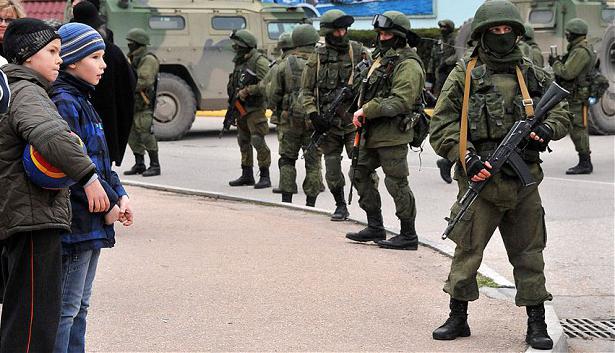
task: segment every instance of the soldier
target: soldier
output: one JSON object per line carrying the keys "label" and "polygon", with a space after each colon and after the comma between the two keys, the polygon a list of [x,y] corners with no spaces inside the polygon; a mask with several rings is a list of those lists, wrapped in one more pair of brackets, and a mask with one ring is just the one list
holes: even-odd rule
{"label": "soldier", "polygon": [[348,39],[347,29],[354,22],[354,18],[337,9],[326,11],[321,17],[320,28],[320,35],[325,37],[325,45],[317,47],[315,52],[309,58],[302,76],[302,86],[303,106],[313,124],[315,129],[327,132],[325,140],[319,147],[324,155],[326,171],[325,177],[329,190],[333,194],[336,204],[336,208],[331,217],[331,221],[342,221],[348,218],[349,214],[346,204],[344,193],[345,181],[341,166],[342,154],[345,147],[349,158],[352,149],[355,128],[352,122],[351,114],[337,115],[332,123],[324,120],[324,114],[342,87],[349,86],[357,90],[360,83],[357,65],[363,61],[362,55],[366,51],[361,44]]}
{"label": "soldier", "polygon": [[[534,128],[527,146],[520,154],[537,183],[527,187],[523,186],[514,171],[506,166],[496,175],[490,175],[491,164],[484,162],[506,135],[515,121],[533,114],[532,106],[522,104],[542,96],[552,78],[543,70],[524,59],[516,43],[519,36],[524,34],[525,29],[518,9],[509,1],[496,0],[486,2],[477,9],[471,28],[471,35],[478,43],[473,55],[458,63],[447,79],[433,114],[430,129],[430,141],[437,154],[457,163],[455,173],[458,184],[460,198],[468,189],[470,180],[477,182],[490,179],[474,203],[448,236],[457,244],[449,275],[443,290],[450,295],[450,314],[448,320],[433,332],[433,339],[448,340],[471,335],[467,320],[468,301],[476,300],[479,294],[476,278],[485,248],[496,228],[500,230],[509,260],[514,268],[513,274],[517,290],[515,301],[517,306],[525,306],[528,317],[526,342],[536,349],[550,349],[553,343],[546,330],[544,302],[553,298],[545,286],[543,251],[546,244],[545,220],[537,185],[544,177],[540,164],[539,151],[544,151],[549,141],[564,138],[569,127],[568,114],[564,103],[560,103],[548,112],[545,119]],[[454,218],[460,210],[459,200],[452,206],[450,218]],[[463,107],[467,107],[469,114],[462,116]]]}
{"label": "soldier", "polygon": [[540,48],[534,40],[534,30],[531,24],[525,22],[525,34],[522,40],[518,44],[524,56],[530,59],[536,65],[540,67],[544,67],[544,59]]}
{"label": "soldier", "polygon": [[573,18],[565,25],[566,38],[568,42],[567,53],[562,59],[549,55],[549,63],[552,67],[557,82],[570,91],[571,95],[568,99],[572,125],[570,135],[579,156],[579,163],[566,171],[566,174],[590,174],[594,170],[590,157],[589,135],[587,122],[589,90],[590,83],[589,75],[596,60],[594,52],[589,46],[586,38],[588,31],[588,23],[580,18]]}
{"label": "soldier", "polygon": [[[269,60],[257,50],[257,41],[253,34],[246,30],[233,31],[230,37],[233,43],[233,49],[236,55],[233,60],[235,64],[234,71],[230,74],[227,89],[230,104],[232,99],[236,94],[241,99],[247,112],[245,116],[237,118],[238,134],[237,138],[241,154],[242,175],[237,179],[229,182],[229,186],[253,185],[257,189],[266,188],[271,186],[269,171],[271,160],[271,154],[264,137],[268,133],[269,127],[264,108],[264,95],[258,84],[267,74],[269,67]],[[255,184],[253,173],[253,155],[252,146],[257,152],[257,157],[260,174],[260,180]],[[256,82],[245,85],[241,83],[242,77],[250,72],[256,75]]]}
{"label": "soldier", "polygon": [[321,163],[322,156],[321,152],[314,148],[308,150],[311,141],[311,137],[314,130],[310,121],[304,111],[299,93],[301,86],[301,76],[309,56],[314,53],[314,47],[320,38],[318,32],[310,24],[304,24],[296,27],[292,33],[292,41],[296,49],[282,61],[277,68],[278,72],[272,80],[272,105],[276,107],[276,115],[280,116],[280,121],[284,123],[279,148],[280,188],[282,192],[282,202],[292,203],[292,195],[297,192],[295,164],[298,158],[298,153],[302,148],[305,162],[306,174],[303,184],[303,189],[306,195],[306,206],[314,207],[322,184]]}
{"label": "soldier", "polygon": [[[135,94],[135,107],[134,118],[129,137],[128,143],[135,156],[135,165],[129,170],[124,172],[124,175],[130,175],[141,174],[146,177],[160,175],[161,171],[158,154],[158,145],[153,130],[153,120],[155,93],[155,86],[159,69],[159,62],[156,56],[147,50],[150,40],[149,36],[142,28],[132,28],[126,36],[129,50],[128,57],[137,74],[137,82]],[[148,154],[150,159],[150,167],[146,169],[144,158],[145,150]]]}
{"label": "soldier", "polygon": [[[433,85],[431,90],[434,95],[438,96],[447,77],[454,67],[457,60],[457,56],[455,46],[455,37],[454,33],[455,26],[453,21],[446,19],[438,22],[439,29],[442,37],[432,46],[430,58],[427,68],[427,74],[430,78]],[[451,172],[453,164],[446,159],[438,159],[437,164],[440,171],[441,178],[447,183],[452,183]]]}
{"label": "soldier", "polygon": [[[407,158],[409,144],[413,137],[413,131],[410,124],[413,111],[419,107],[425,76],[422,62],[416,51],[408,46],[406,37],[410,29],[410,21],[403,13],[395,11],[388,11],[380,15],[376,15],[372,22],[378,35],[377,48],[374,54],[375,60],[368,72],[364,90],[363,105],[354,113],[353,122],[356,127],[364,126],[366,136],[359,151],[357,168],[351,173],[359,195],[359,205],[367,213],[368,227],[356,233],[347,233],[346,238],[360,242],[374,241],[382,248],[417,250],[418,240],[415,228],[416,207],[414,197],[408,183],[409,172]],[[395,203],[396,215],[400,220],[401,230],[399,235],[387,240],[383,224],[380,195],[372,177],[378,167],[382,167],[385,177],[385,184]]]}

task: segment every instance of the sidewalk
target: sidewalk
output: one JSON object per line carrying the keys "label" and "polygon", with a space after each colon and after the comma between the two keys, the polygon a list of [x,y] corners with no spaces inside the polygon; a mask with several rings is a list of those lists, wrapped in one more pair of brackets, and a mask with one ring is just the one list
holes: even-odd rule
{"label": "sidewalk", "polygon": [[509,301],[491,299],[484,296],[470,305],[469,315],[472,337],[445,342],[431,339],[431,331],[444,321],[448,313],[448,297],[441,289],[450,264],[449,258],[423,246],[416,252],[383,250],[374,245],[355,244],[346,240],[343,235],[346,231],[361,229],[360,225],[347,222],[335,223],[320,215],[277,207],[258,206],[254,204],[187,196],[129,187],[136,215],[135,225],[130,228],[118,228],[116,249],[103,250],[94,287],[88,329],[88,352],[138,351],[143,352],[198,351],[525,351],[525,312]]}

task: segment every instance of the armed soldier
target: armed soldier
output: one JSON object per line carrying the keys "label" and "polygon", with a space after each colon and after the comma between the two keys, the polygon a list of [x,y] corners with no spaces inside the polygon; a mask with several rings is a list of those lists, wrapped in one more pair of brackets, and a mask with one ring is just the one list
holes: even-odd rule
{"label": "armed soldier", "polygon": [[481,4],[474,17],[471,36],[478,44],[471,56],[458,63],[447,79],[431,120],[430,141],[437,154],[457,163],[455,173],[458,184],[460,197],[451,209],[451,220],[462,210],[460,202],[468,189],[470,180],[474,183],[489,180],[467,211],[448,235],[456,244],[450,272],[443,290],[450,295],[450,314],[448,320],[433,332],[433,339],[448,340],[471,335],[467,320],[468,301],[476,300],[479,294],[476,278],[485,248],[495,230],[499,228],[510,261],[514,268],[513,273],[517,289],[515,301],[518,306],[525,306],[528,316],[526,341],[535,349],[550,349],[553,343],[546,331],[544,301],[553,299],[545,286],[543,251],[546,244],[545,219],[537,184],[543,179],[539,151],[544,151],[549,141],[564,138],[569,127],[568,115],[563,102],[546,111],[545,119],[533,127],[526,147],[520,150],[516,166],[525,168],[527,178],[532,178],[537,182],[524,187],[520,177],[510,166],[504,165],[499,173],[491,175],[492,164],[484,161],[493,153],[516,121],[534,117],[533,105],[544,93],[551,80],[543,70],[524,59],[516,43],[526,30],[518,10],[510,1],[494,0]]}
{"label": "armed soldier", "polygon": [[[159,161],[157,140],[153,132],[153,117],[155,106],[157,77],[159,70],[159,61],[155,55],[147,50],[150,40],[149,36],[142,28],[133,28],[126,35],[129,50],[128,57],[137,74],[137,80],[135,96],[134,120],[131,129],[128,142],[135,156],[135,165],[129,170],[124,172],[125,175],[141,174],[145,177],[161,175],[161,170]],[[148,154],[150,159],[150,167],[146,169],[144,158],[145,150]]]}
{"label": "armed soldier", "polygon": [[306,174],[303,184],[303,189],[306,195],[306,205],[314,207],[322,185],[321,163],[322,155],[318,149],[313,148],[308,150],[311,141],[311,137],[314,130],[310,121],[304,111],[300,95],[302,73],[309,56],[314,53],[314,47],[320,38],[318,32],[310,24],[304,24],[296,27],[292,33],[292,41],[296,49],[276,66],[278,71],[272,81],[272,105],[276,107],[276,113],[284,123],[279,146],[280,189],[282,193],[282,202],[292,202],[292,197],[297,191],[295,164],[298,158],[299,152],[302,148],[305,162]]}
{"label": "armed soldier", "polygon": [[[233,72],[229,76],[227,90],[229,97],[229,106],[235,97],[240,99],[246,112],[244,116],[235,117],[238,130],[237,138],[241,154],[242,175],[237,179],[229,182],[230,186],[254,185],[256,189],[266,188],[271,186],[269,171],[271,160],[271,154],[265,140],[265,136],[269,129],[264,107],[264,95],[258,84],[267,74],[269,67],[269,60],[257,50],[257,41],[253,34],[246,30],[233,31],[230,37],[233,43],[235,54],[233,61],[235,65]],[[260,177],[259,181],[255,184],[253,173],[253,152],[252,147],[256,148]],[[245,78],[252,75],[252,79]]]}
{"label": "armed soldier", "polygon": [[588,23],[579,18],[572,18],[565,26],[566,38],[568,42],[567,53],[561,59],[552,55],[549,56],[549,64],[552,66],[556,81],[571,92],[571,97],[568,99],[572,125],[570,135],[579,156],[579,163],[566,171],[566,174],[590,174],[593,170],[590,155],[589,136],[587,123],[589,90],[590,82],[588,77],[596,60],[595,56],[587,41]]}
{"label": "armed soldier", "polygon": [[[415,228],[416,209],[414,197],[408,183],[409,172],[407,158],[409,143],[413,140],[412,113],[420,105],[425,76],[422,62],[416,51],[408,46],[407,37],[411,23],[403,13],[395,11],[388,11],[374,17],[373,22],[374,29],[378,33],[377,48],[374,54],[375,60],[366,76],[362,107],[354,113],[353,124],[366,130],[364,142],[360,147],[356,169],[351,173],[359,195],[359,205],[367,213],[368,227],[356,233],[347,233],[346,238],[360,242],[374,241],[382,248],[417,250],[418,240]],[[401,226],[400,234],[387,241],[383,224],[380,195],[372,177],[378,167],[382,167],[385,177],[385,184],[395,203],[396,215],[400,220]]]}
{"label": "armed soldier", "polygon": [[[346,204],[344,193],[345,180],[341,167],[342,153],[345,147],[349,158],[352,148],[355,128],[352,122],[352,115],[344,109],[338,109],[338,113],[333,117],[333,121],[327,121],[325,113],[343,88],[350,87],[357,91],[360,83],[358,77],[360,71],[357,67],[362,61],[365,50],[361,44],[349,40],[347,30],[354,21],[353,17],[345,14],[342,10],[333,9],[326,12],[320,18],[320,35],[325,36],[325,45],[317,47],[315,53],[309,57],[302,78],[302,86],[303,106],[316,130],[322,132],[326,132],[326,136],[319,147],[324,155],[326,172],[325,178],[330,191],[334,197],[336,204],[336,208],[331,217],[331,221],[342,221],[348,218],[349,214]],[[345,108],[350,108],[348,103]]]}
{"label": "armed soldier", "polygon": [[536,65],[540,67],[544,67],[544,58],[540,48],[534,39],[534,30],[531,24],[525,22],[525,34],[522,40],[518,44],[521,50],[523,55],[528,58]]}

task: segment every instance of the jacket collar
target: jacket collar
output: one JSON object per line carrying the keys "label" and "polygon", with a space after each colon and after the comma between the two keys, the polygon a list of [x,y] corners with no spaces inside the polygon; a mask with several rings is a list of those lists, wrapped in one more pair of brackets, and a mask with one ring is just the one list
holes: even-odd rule
{"label": "jacket collar", "polygon": [[52,86],[50,82],[37,72],[25,66],[21,65],[12,64],[8,64],[3,66],[3,70],[6,75],[10,83],[15,82],[21,80],[26,80],[31,82],[40,86],[48,92],[50,92]]}
{"label": "jacket collar", "polygon": [[53,83],[54,91],[59,89],[81,94],[88,97],[94,92],[95,86],[88,83],[76,77],[65,71],[60,71],[59,78]]}

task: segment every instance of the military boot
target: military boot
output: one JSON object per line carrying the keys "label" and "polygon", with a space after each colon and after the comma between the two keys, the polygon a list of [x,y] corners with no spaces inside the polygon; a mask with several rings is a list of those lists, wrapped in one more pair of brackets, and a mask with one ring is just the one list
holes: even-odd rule
{"label": "military boot", "polygon": [[293,194],[291,193],[287,193],[283,192],[282,195],[282,202],[285,203],[292,203],[292,198]]}
{"label": "military boot", "polygon": [[443,180],[447,183],[452,183],[451,172],[452,167],[454,164],[447,159],[441,158],[443,159],[438,159],[436,163],[440,171],[440,175]]}
{"label": "military boot", "polygon": [[591,162],[590,154],[579,154],[579,161],[578,165],[568,169],[565,174],[571,175],[586,174],[591,174],[593,171],[593,166]]}
{"label": "military boot", "polygon": [[368,226],[362,230],[358,232],[350,232],[346,234],[346,238],[354,241],[361,242],[367,242],[372,241],[377,242],[386,239],[386,233],[384,229],[383,222],[382,214],[379,212],[368,212],[367,214]]}
{"label": "military boot", "polygon": [[255,189],[259,189],[271,187],[271,183],[269,171],[269,168],[265,167],[261,167],[260,169],[259,167],[259,173],[260,175],[259,180],[254,186]]}
{"label": "military boot", "polygon": [[144,162],[144,155],[138,154],[134,154],[135,158],[135,163],[130,170],[124,171],[123,175],[132,175],[141,174],[146,171],[146,166]]}
{"label": "military boot", "polygon": [[336,203],[336,208],[331,216],[330,221],[344,221],[349,217],[349,213],[346,204],[343,187],[338,189],[330,190],[333,195]]}
{"label": "military boot", "polygon": [[471,331],[467,322],[467,312],[468,302],[457,300],[451,297],[449,306],[450,310],[449,318],[447,319],[445,323],[433,331],[432,335],[434,340],[453,340],[459,337],[467,337],[471,335]]}
{"label": "military boot", "polygon": [[526,311],[528,316],[526,341],[532,348],[548,350],[553,347],[553,342],[547,332],[547,326],[545,320],[545,311],[544,304],[538,304],[540,305],[526,306]]}
{"label": "military boot", "polygon": [[242,166],[242,175],[238,178],[229,182],[230,187],[231,186],[236,186],[253,185],[255,184],[255,180],[254,180],[252,167],[244,166]]}
{"label": "military boot", "polygon": [[315,207],[315,203],[316,203],[317,196],[306,196],[306,206],[311,207]]}
{"label": "military boot", "polygon": [[150,159],[150,166],[147,170],[143,172],[142,176],[144,177],[157,176],[161,174],[161,170],[159,161],[158,156],[158,151],[148,151],[148,155]]}
{"label": "military boot", "polygon": [[378,246],[382,248],[402,250],[417,250],[418,246],[418,237],[416,233],[414,220],[402,220],[400,234],[391,238],[388,240],[382,240],[377,242]]}

